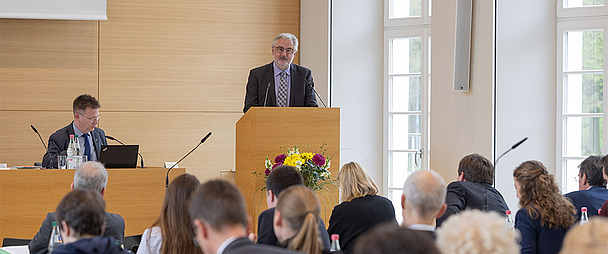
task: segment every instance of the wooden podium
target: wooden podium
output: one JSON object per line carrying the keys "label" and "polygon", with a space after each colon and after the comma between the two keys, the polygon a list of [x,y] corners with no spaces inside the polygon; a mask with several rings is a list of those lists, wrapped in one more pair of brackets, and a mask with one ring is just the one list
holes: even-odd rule
{"label": "wooden podium", "polygon": [[[265,170],[265,160],[267,156],[272,160],[278,155],[283,153],[287,147],[293,149],[295,145],[300,146],[300,152],[316,152],[325,142],[326,156],[333,156],[330,170],[332,179],[335,179],[339,170],[340,128],[340,108],[326,108],[292,107],[285,108],[275,107],[255,107],[248,110],[236,124],[236,171],[235,180],[237,185],[245,195],[248,211],[254,223],[254,232],[257,232],[257,219],[260,213],[267,209],[265,192],[261,190],[265,183],[260,175],[253,175],[252,172],[259,172],[263,174]],[[332,209],[338,202],[338,195],[337,187],[316,193],[320,199],[322,210],[321,215],[327,227]]]}

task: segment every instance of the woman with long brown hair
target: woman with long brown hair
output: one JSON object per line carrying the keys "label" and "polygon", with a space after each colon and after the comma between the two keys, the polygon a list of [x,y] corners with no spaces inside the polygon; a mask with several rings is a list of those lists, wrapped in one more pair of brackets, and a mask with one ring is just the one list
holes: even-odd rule
{"label": "woman with long brown hair", "polygon": [[188,200],[190,196],[200,184],[199,180],[195,176],[188,174],[183,174],[173,179],[167,189],[161,211],[158,218],[151,228],[146,229],[142,237],[138,250],[138,254],[170,254],[195,253],[202,254],[202,250],[193,243],[192,236],[195,234],[194,229],[189,217],[188,210]]}
{"label": "woman with long brown hair", "polygon": [[320,204],[318,198],[314,192],[305,186],[296,185],[283,190],[280,194],[274,214],[273,225],[275,234],[280,244],[289,249],[311,254],[321,254],[323,246],[318,229],[320,209]]}
{"label": "woman with long brown hair", "polygon": [[516,213],[515,227],[520,231],[521,235],[520,244],[522,248],[521,254],[534,253],[558,253],[561,248],[564,237],[568,229],[574,224],[576,217],[576,212],[575,208],[566,198],[562,196],[553,176],[547,170],[541,162],[531,160],[523,163],[515,169],[513,174],[515,187],[519,200],[520,210]]}

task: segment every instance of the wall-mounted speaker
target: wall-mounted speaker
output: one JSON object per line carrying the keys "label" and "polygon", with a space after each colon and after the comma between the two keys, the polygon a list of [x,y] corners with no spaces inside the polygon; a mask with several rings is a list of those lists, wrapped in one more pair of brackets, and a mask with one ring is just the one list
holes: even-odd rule
{"label": "wall-mounted speaker", "polygon": [[454,63],[454,91],[469,91],[470,71],[471,47],[472,14],[473,0],[457,0],[457,6],[455,22],[455,40]]}

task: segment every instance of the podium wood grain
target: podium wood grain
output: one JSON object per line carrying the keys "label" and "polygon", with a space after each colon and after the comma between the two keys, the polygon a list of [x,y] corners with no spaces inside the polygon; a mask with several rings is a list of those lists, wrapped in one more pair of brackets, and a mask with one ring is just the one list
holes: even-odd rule
{"label": "podium wood grain", "polygon": [[[331,169],[331,179],[335,179],[339,170],[340,128],[340,108],[304,108],[292,107],[288,108],[270,107],[251,108],[236,124],[236,171],[235,180],[237,185],[245,195],[248,211],[254,223],[254,230],[257,230],[257,218],[261,212],[267,209],[265,194],[258,189],[265,183],[259,180],[261,176],[253,176],[253,172],[264,172],[266,155],[272,160],[276,155],[283,153],[286,148],[281,148],[282,145],[291,148],[299,144],[301,152],[316,152],[325,142],[326,156],[333,156]],[[335,187],[329,192],[317,192],[321,202],[322,209],[321,216],[327,224],[333,208],[338,202],[338,191]]]}
{"label": "podium wood grain", "polygon": [[[2,170],[0,174],[0,239],[7,237],[31,239],[39,229],[48,212],[54,211],[60,200],[69,192],[75,170]],[[160,168],[147,168],[143,169],[108,169],[109,178],[105,198],[107,212],[120,214],[125,219],[125,236],[140,234],[155,221],[160,211],[164,197],[166,169]],[[174,168],[170,174],[170,179],[186,172],[185,168]]]}

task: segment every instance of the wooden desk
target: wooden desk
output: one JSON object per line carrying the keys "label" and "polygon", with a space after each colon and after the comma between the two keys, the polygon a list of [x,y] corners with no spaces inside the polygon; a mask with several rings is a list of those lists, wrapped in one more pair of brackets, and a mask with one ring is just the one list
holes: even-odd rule
{"label": "wooden desk", "polygon": [[[32,239],[39,229],[48,212],[54,211],[60,200],[69,192],[75,170],[0,170],[0,239],[7,237]],[[147,168],[143,169],[108,169],[109,176],[105,198],[107,212],[120,214],[125,219],[125,236],[140,234],[154,222],[160,212],[165,192],[165,183],[166,169],[160,168]],[[185,168],[174,168],[169,175],[171,179],[185,172]]]}

